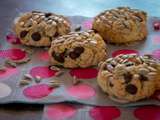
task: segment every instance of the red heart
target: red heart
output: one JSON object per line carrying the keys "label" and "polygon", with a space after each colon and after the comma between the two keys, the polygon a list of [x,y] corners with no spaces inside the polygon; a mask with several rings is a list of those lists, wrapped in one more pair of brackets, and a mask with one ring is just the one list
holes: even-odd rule
{"label": "red heart", "polygon": [[138,108],[134,111],[134,113],[135,117],[139,119],[140,120],[160,120],[160,106],[146,106]]}
{"label": "red heart", "polygon": [[112,120],[121,116],[119,115],[121,114],[119,109],[116,107],[95,107],[91,109],[90,112],[89,111],[91,117],[95,120]]}

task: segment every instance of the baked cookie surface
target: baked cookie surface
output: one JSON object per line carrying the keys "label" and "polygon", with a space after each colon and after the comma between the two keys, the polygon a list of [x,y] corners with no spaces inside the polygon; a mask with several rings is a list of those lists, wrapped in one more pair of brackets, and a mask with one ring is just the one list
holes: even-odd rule
{"label": "baked cookie surface", "polygon": [[110,43],[114,43],[118,44],[123,43],[127,43],[131,42],[144,40],[147,36],[147,16],[145,12],[136,9],[132,9],[128,7],[117,7],[119,8],[104,11],[95,17],[93,23],[93,29],[99,33],[103,38],[105,40]]}
{"label": "baked cookie surface", "polygon": [[53,38],[61,35],[68,34],[66,33],[70,32],[70,22],[64,17],[60,15],[57,15],[53,13],[46,13],[37,11],[33,11],[31,12],[25,13],[23,14],[15,20],[14,27],[15,28],[13,28],[16,34],[20,39],[22,44],[24,44],[30,46],[39,46],[37,47],[44,46],[50,46],[52,39]]}
{"label": "baked cookie surface", "polygon": [[109,97],[114,100],[118,102],[124,102],[124,103],[137,101],[146,98],[150,97],[156,91],[154,90],[160,89],[158,86],[160,83],[159,74],[160,68],[160,63],[153,59],[149,56],[139,56],[135,54],[129,54],[127,55],[121,55],[117,56],[114,58],[110,58],[108,59],[104,62],[100,64],[100,68],[97,79],[97,82],[104,92],[108,93]]}
{"label": "baked cookie surface", "polygon": [[101,61],[105,60],[107,56],[106,47],[105,43],[99,34],[94,33],[92,30],[87,30],[89,31],[79,32],[73,32],[63,36],[59,37],[56,39],[52,41],[51,47],[49,51],[50,59],[52,64],[55,65],[60,65],[66,68],[78,68],[76,67],[84,68],[96,65]]}

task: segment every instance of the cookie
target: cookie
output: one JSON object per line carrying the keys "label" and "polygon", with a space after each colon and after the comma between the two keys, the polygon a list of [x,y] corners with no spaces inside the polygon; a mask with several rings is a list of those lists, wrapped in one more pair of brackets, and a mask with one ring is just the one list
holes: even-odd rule
{"label": "cookie", "polygon": [[53,41],[52,42],[51,47],[49,50],[49,54],[51,62],[54,65],[58,65],[62,66],[66,68],[78,68],[76,67],[84,68],[96,65],[101,61],[105,60],[107,56],[106,47],[105,43],[99,34],[95,33],[91,30],[87,30],[89,31],[73,32],[72,32],[66,35],[59,37]]}
{"label": "cookie", "polygon": [[103,38],[106,42],[110,43],[119,44],[124,43],[122,44],[131,42],[144,40],[147,36],[148,32],[147,31],[147,16],[146,12],[135,9],[132,9],[128,7],[117,7],[119,8],[104,11],[95,17],[93,23],[93,29],[99,33]]}
{"label": "cookie", "polygon": [[66,34],[70,32],[70,22],[64,17],[60,15],[57,15],[53,13],[46,13],[37,11],[34,11],[26,13],[23,14],[15,20],[15,22],[13,28],[16,34],[20,39],[22,44],[30,46],[38,46],[36,47],[45,46],[50,46],[51,42],[54,37],[60,36]]}
{"label": "cookie", "polygon": [[159,89],[157,85],[158,84],[160,84],[160,79],[158,78],[159,74],[159,70],[160,64],[150,56],[139,56],[135,54],[121,55],[123,54],[119,55],[114,58],[110,58],[100,64],[100,69],[98,74],[97,81],[99,85],[105,93],[106,92],[109,96],[109,97],[115,101],[122,103],[133,102],[146,98],[149,98],[155,91]]}

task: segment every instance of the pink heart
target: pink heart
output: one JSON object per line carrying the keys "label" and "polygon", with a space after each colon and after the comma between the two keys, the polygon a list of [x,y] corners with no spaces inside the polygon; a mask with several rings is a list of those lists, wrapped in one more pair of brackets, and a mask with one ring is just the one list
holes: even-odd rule
{"label": "pink heart", "polygon": [[74,106],[73,105],[65,104],[55,104],[53,105],[49,105],[45,108],[45,112],[44,115],[46,119],[47,117],[47,120],[63,120],[68,118],[68,119],[74,116],[76,112],[76,110]]}
{"label": "pink heart", "polygon": [[13,48],[15,49],[12,49],[0,50],[0,57],[9,58],[13,60],[18,60],[22,59],[26,56],[26,52],[21,50],[22,49]]}
{"label": "pink heart", "polygon": [[90,86],[86,84],[80,84],[72,86],[67,89],[67,92],[69,95],[78,99],[88,99],[94,96],[96,95],[94,94],[96,94],[94,89]]}
{"label": "pink heart", "polygon": [[38,99],[48,96],[52,91],[53,93],[53,88],[52,88],[45,84],[40,84],[36,85],[30,86],[26,88],[23,90],[23,94],[28,98],[34,99]]}

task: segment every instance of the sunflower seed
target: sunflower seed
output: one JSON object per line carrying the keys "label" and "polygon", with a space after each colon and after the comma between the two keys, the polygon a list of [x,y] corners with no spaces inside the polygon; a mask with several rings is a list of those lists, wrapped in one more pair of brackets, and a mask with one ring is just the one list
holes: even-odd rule
{"label": "sunflower seed", "polygon": [[8,58],[5,62],[5,64],[11,66],[12,67],[16,67],[18,65],[16,63],[9,59]]}
{"label": "sunflower seed", "polygon": [[61,83],[59,82],[51,82],[50,81],[49,86],[55,88],[56,87],[60,87]]}
{"label": "sunflower seed", "polygon": [[50,48],[48,47],[44,47],[44,50],[48,50]]}
{"label": "sunflower seed", "polygon": [[6,71],[6,67],[4,66],[0,66],[0,71],[5,72]]}
{"label": "sunflower seed", "polygon": [[126,55],[121,56],[122,59],[126,59],[130,56]]}
{"label": "sunflower seed", "polygon": [[22,79],[19,83],[19,85],[27,85],[31,82],[25,79],[23,81]]}
{"label": "sunflower seed", "polygon": [[29,74],[24,74],[24,76],[26,79],[30,79],[30,80],[34,78]]}
{"label": "sunflower seed", "polygon": [[51,66],[49,67],[51,70],[60,71],[60,68],[59,68],[55,66]]}
{"label": "sunflower seed", "polygon": [[156,72],[150,72],[148,75],[149,79],[156,79],[154,78],[158,75],[157,74]]}
{"label": "sunflower seed", "polygon": [[21,49],[30,55],[32,55],[34,51],[33,48],[29,47],[25,47],[27,48]]}
{"label": "sunflower seed", "polygon": [[109,58],[105,61],[109,63],[113,60],[113,58]]}
{"label": "sunflower seed", "polygon": [[42,79],[41,77],[37,75],[37,77],[36,75],[34,79],[36,83],[40,83]]}
{"label": "sunflower seed", "polygon": [[158,71],[154,68],[149,66],[148,69],[152,72],[156,72]]}
{"label": "sunflower seed", "polygon": [[29,62],[31,59],[30,57],[26,57],[25,59],[19,60],[14,60],[13,62],[17,64],[21,64]]}
{"label": "sunflower seed", "polygon": [[140,68],[139,71],[140,74],[145,75],[149,73],[149,70],[145,68]]}
{"label": "sunflower seed", "polygon": [[23,20],[22,22],[19,23],[21,27],[22,26],[24,25],[24,24]]}

